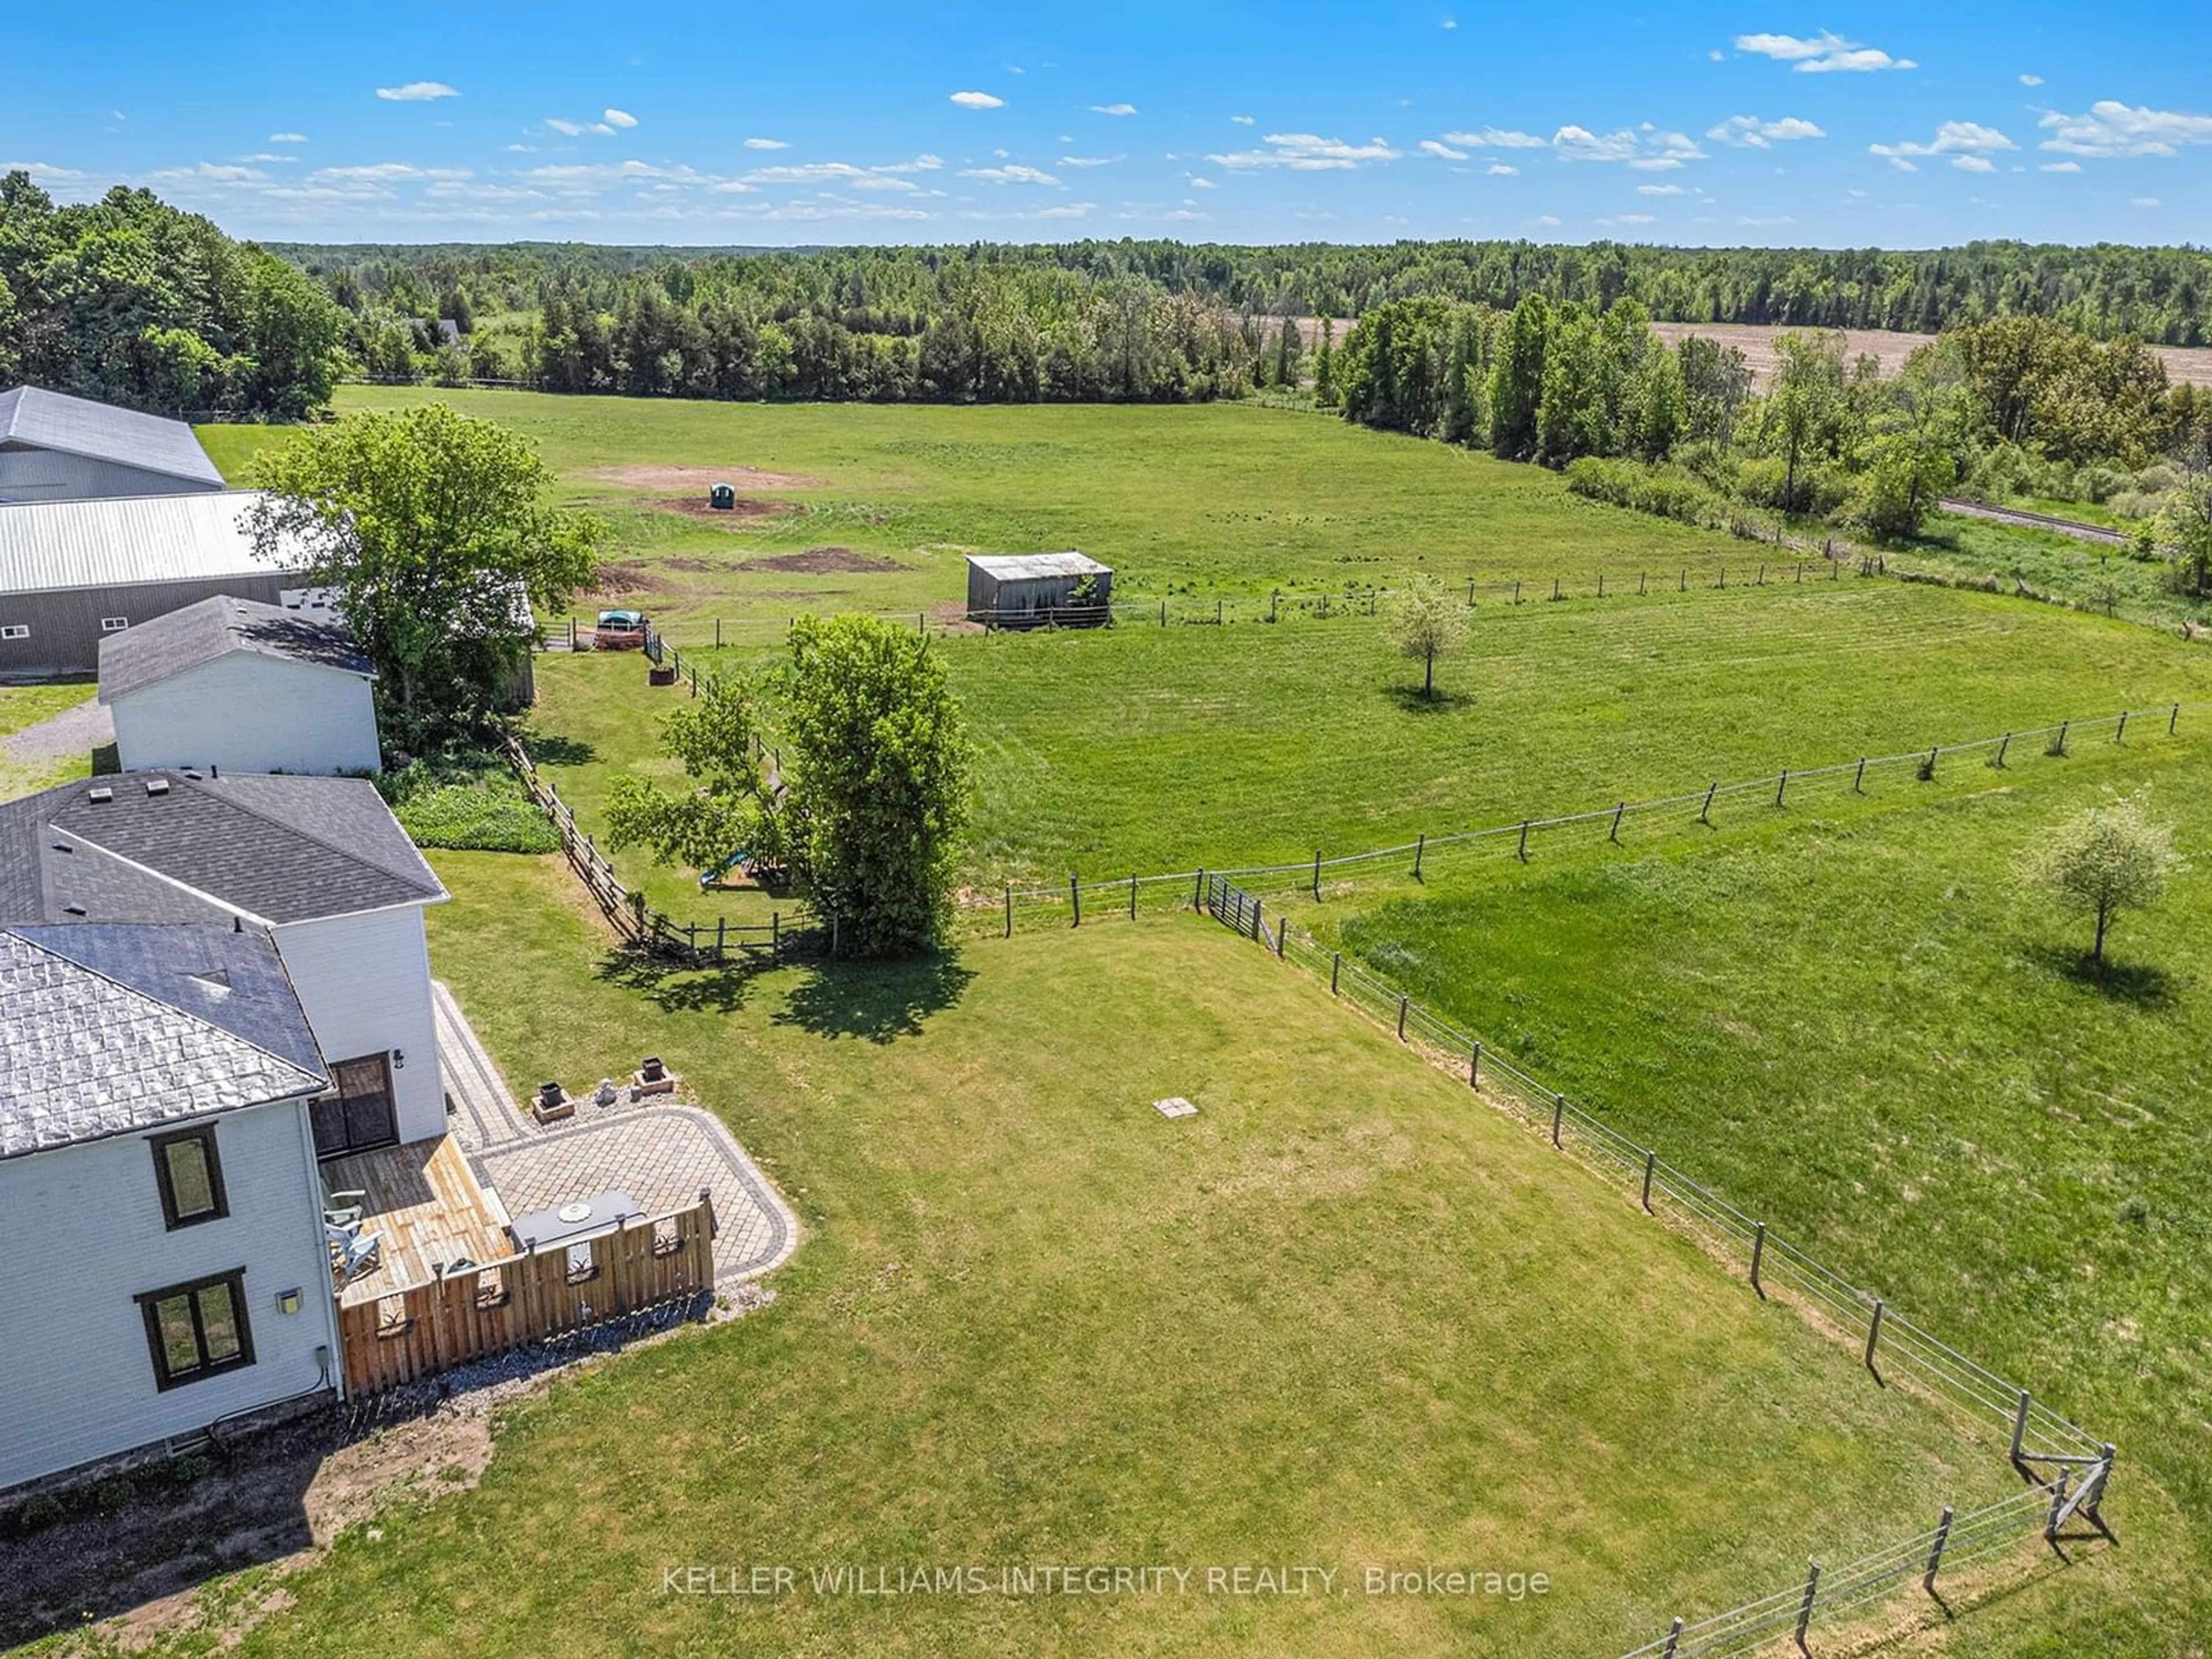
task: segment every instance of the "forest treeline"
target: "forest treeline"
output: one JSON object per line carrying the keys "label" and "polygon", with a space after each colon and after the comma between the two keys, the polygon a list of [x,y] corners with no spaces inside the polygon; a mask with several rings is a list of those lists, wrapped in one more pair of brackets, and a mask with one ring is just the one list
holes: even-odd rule
{"label": "forest treeline", "polygon": [[59,207],[20,169],[0,177],[0,388],[22,381],[109,403],[164,413],[295,419],[325,404],[342,358],[349,322],[321,283],[284,258],[230,239],[206,218],[179,211],[145,191],[115,188],[96,203]]}

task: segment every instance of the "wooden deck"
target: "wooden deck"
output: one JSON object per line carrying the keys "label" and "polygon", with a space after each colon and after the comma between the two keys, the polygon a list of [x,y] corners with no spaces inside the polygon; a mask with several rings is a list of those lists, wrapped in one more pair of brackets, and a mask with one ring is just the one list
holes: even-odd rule
{"label": "wooden deck", "polygon": [[342,1308],[371,1302],[398,1291],[436,1280],[441,1268],[460,1260],[485,1264],[506,1257],[512,1249],[497,1200],[479,1183],[459,1144],[451,1134],[331,1160],[322,1166],[325,1183],[331,1191],[364,1191],[362,1231],[383,1234],[380,1266],[358,1274],[337,1291]]}

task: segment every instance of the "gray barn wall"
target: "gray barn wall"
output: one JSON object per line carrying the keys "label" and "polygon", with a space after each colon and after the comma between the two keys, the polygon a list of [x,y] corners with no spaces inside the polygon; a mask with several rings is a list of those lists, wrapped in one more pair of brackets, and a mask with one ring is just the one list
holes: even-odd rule
{"label": "gray barn wall", "polygon": [[96,672],[101,619],[121,616],[135,625],[220,593],[275,605],[287,583],[297,585],[298,576],[272,570],[202,580],[0,595],[0,626],[28,625],[28,639],[0,641],[0,676]]}
{"label": "gray barn wall", "polygon": [[219,489],[220,484],[198,483],[117,463],[15,443],[0,444],[0,501],[39,501],[98,498],[178,495]]}

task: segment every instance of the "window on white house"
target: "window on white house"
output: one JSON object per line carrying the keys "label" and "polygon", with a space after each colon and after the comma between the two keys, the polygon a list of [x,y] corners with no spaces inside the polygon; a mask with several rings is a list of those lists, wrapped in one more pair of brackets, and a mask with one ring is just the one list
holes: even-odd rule
{"label": "window on white house", "polygon": [[0,641],[17,641],[28,639],[30,631],[27,625],[13,624],[9,625],[0,625]]}
{"label": "window on white house", "polygon": [[129,626],[128,618],[117,617],[102,618],[100,624],[102,633],[123,631]]}
{"label": "window on white house", "polygon": [[163,1390],[255,1363],[242,1291],[243,1268],[139,1295],[157,1387]]}

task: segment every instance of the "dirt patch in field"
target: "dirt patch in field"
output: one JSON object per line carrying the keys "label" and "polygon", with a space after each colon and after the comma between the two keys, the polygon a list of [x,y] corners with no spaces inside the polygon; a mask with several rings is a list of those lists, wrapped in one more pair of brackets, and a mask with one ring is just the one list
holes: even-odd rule
{"label": "dirt patch in field", "polygon": [[726,483],[738,489],[793,489],[821,487],[825,481],[802,475],[775,472],[744,466],[720,468],[645,464],[629,464],[591,469],[582,474],[584,477],[639,489],[696,490],[703,503],[704,493],[714,483]]}
{"label": "dirt patch in field", "polygon": [[659,563],[669,569],[694,574],[710,574],[726,568],[711,561],[690,556],[671,556],[661,559]]}
{"label": "dirt patch in field", "polygon": [[600,563],[594,574],[592,592],[599,595],[619,596],[645,590],[652,585],[642,560],[628,560]]}
{"label": "dirt patch in field", "polygon": [[885,556],[868,555],[842,546],[822,546],[789,554],[763,556],[744,561],[735,568],[744,572],[769,571],[804,574],[889,574],[909,568]]}
{"label": "dirt patch in field", "polygon": [[665,498],[652,504],[659,509],[731,529],[746,529],[749,521],[799,512],[799,503],[784,501],[739,496],[732,508],[712,508],[702,498]]}
{"label": "dirt patch in field", "polygon": [[[1763,389],[1778,364],[1774,342],[1782,333],[1820,331],[1773,325],[1659,322],[1652,324],[1652,333],[1670,346],[1692,335],[1742,349],[1756,383]],[[1854,362],[1862,355],[1875,356],[1886,378],[1899,374],[1913,350],[1935,342],[1936,336],[1924,333],[1871,330],[1845,330],[1846,362]],[[2163,362],[2172,381],[2212,386],[2212,349],[2156,346],[2151,349]]]}

